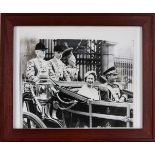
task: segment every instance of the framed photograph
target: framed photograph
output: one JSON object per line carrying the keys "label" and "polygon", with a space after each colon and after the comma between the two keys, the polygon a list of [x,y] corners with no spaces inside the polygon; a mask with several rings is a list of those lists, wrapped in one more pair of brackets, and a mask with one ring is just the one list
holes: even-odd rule
{"label": "framed photograph", "polygon": [[154,141],[154,132],[153,79],[153,55],[153,38],[154,14],[53,14],[1,14],[1,60],[1,93],[0,116],[1,125],[0,136],[3,141]]}

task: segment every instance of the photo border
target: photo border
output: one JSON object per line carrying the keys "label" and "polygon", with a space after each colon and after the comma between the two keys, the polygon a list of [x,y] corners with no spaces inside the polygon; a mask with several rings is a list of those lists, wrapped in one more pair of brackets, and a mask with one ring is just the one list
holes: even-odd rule
{"label": "photo border", "polygon": [[[155,34],[152,33],[154,25],[153,24],[153,14],[1,14],[2,18],[1,19],[1,68],[1,84],[0,113],[1,111],[0,118],[1,126],[0,135],[1,141],[153,141],[155,138],[155,130],[154,132],[155,124],[153,118],[155,119],[155,109],[153,105],[153,86],[154,82],[153,71],[153,55],[155,59],[155,56],[152,51],[153,49],[153,41]],[[142,26],[143,36],[142,42],[143,60],[143,129],[105,129],[101,130],[93,129],[77,129],[79,130],[71,129],[58,130],[56,129],[50,129],[46,130],[42,129],[33,130],[29,129],[13,129],[13,30],[14,26]]]}

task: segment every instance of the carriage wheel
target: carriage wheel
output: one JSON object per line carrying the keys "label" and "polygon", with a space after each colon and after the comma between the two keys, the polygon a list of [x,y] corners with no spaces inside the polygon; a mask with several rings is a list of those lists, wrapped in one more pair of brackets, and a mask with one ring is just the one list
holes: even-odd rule
{"label": "carriage wheel", "polygon": [[28,112],[23,112],[23,128],[27,128],[25,129],[30,128],[48,128],[46,126],[40,118],[32,113]]}

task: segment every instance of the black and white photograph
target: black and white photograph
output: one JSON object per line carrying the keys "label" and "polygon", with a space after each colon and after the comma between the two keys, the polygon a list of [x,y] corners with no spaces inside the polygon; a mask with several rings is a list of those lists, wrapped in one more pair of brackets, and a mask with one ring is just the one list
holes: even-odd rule
{"label": "black and white photograph", "polygon": [[14,30],[14,61],[14,90],[13,116],[13,127],[19,129],[36,129],[41,128],[48,129],[52,128],[57,129],[81,129],[118,129],[125,128],[129,129],[142,128],[142,100],[141,96],[142,92],[142,45],[141,27],[135,26],[49,26],[17,26]]}

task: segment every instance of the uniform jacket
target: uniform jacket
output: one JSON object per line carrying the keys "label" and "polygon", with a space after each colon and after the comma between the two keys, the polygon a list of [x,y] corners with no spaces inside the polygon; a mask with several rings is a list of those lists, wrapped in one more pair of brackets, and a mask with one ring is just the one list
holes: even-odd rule
{"label": "uniform jacket", "polygon": [[44,59],[35,58],[33,59],[32,59],[27,62],[26,77],[30,80],[36,82],[34,81],[36,77],[37,78],[39,79],[39,75],[43,69],[47,74],[48,75],[50,75],[48,76],[52,78],[54,77],[54,73],[49,67],[47,61],[43,60]]}
{"label": "uniform jacket", "polygon": [[68,73],[67,72],[65,64],[60,60],[54,57],[54,58],[48,61],[48,64],[53,71],[55,75],[55,80],[61,81],[66,80],[66,81],[70,81],[70,78]]}
{"label": "uniform jacket", "polygon": [[114,101],[119,102],[119,99],[122,97],[124,97],[124,101],[128,100],[127,99],[127,95],[123,93],[121,85],[120,85],[117,83],[109,84],[111,83],[104,83],[106,84],[102,84],[100,87],[100,90],[104,91],[101,93],[101,95],[103,100]]}

